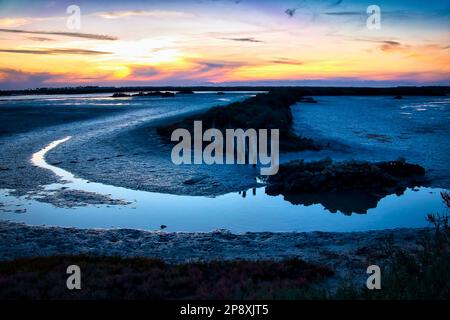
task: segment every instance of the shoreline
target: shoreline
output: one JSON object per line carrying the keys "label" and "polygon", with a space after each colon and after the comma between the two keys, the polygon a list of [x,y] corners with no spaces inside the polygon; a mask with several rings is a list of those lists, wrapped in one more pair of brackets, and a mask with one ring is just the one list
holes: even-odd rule
{"label": "shoreline", "polygon": [[241,234],[234,234],[226,230],[214,230],[210,232],[180,232],[148,231],[133,229],[84,229],[42,226],[32,226],[14,222],[0,221],[0,238],[3,244],[8,242],[9,246],[0,246],[0,261],[7,261],[22,258],[45,256],[75,255],[80,254],[94,256],[157,258],[169,263],[182,263],[224,260],[279,260],[295,258],[311,263],[328,266],[335,271],[338,278],[351,274],[365,278],[365,270],[371,263],[382,263],[386,257],[383,258],[381,245],[392,238],[396,246],[409,252],[416,252],[420,247],[419,240],[430,232],[432,228],[405,228],[356,232],[248,232]]}
{"label": "shoreline", "polygon": [[[172,164],[170,159],[162,159],[161,153],[165,146],[155,140],[156,134],[147,134],[158,124],[169,122],[183,117],[202,112],[221,103],[213,100],[195,108],[182,110],[181,114],[172,114],[170,109],[162,115],[153,114],[151,108],[142,109],[133,106],[119,112],[110,113],[110,108],[95,110],[90,118],[79,121],[71,121],[53,126],[40,127],[39,122],[31,123],[29,131],[0,136],[0,189],[6,189],[9,194],[21,196],[36,192],[45,191],[44,186],[62,181],[50,171],[33,165],[30,161],[32,155],[53,141],[58,140],[69,135],[74,136],[71,140],[48,153],[46,159],[50,165],[55,165],[71,172],[76,176],[88,180],[115,186],[139,190],[178,194],[213,196],[254,186],[247,181],[239,183],[238,178],[242,179],[246,176],[235,172],[236,179],[221,188],[214,186],[215,192],[206,191],[194,185],[183,184],[183,182],[201,174],[199,168],[176,168],[180,171],[185,171],[183,181],[180,175],[172,178],[172,185],[165,182],[172,176],[167,164]],[[234,170],[219,168],[223,176],[231,177]],[[69,111],[70,107],[57,107]],[[116,172],[112,177],[108,172]],[[129,173],[121,173],[125,169]],[[139,173],[133,175],[133,171]]]}
{"label": "shoreline", "polygon": [[411,86],[401,87],[397,86],[385,87],[353,87],[339,86],[335,87],[319,86],[259,86],[254,86],[159,86],[103,87],[96,86],[76,87],[52,88],[27,89],[13,90],[0,90],[0,96],[31,95],[73,94],[102,93],[117,93],[147,91],[182,91],[186,90],[199,91],[227,92],[232,91],[267,91],[275,89],[300,89],[304,95],[314,95],[318,96],[323,95],[381,95],[396,96],[418,96],[422,95],[431,96],[440,96],[450,94],[450,86]]}

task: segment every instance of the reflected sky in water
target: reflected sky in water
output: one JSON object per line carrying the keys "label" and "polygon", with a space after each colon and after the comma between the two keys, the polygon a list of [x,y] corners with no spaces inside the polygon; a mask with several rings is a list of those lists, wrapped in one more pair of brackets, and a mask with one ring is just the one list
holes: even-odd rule
{"label": "reflected sky in water", "polygon": [[49,204],[22,198],[8,197],[5,192],[0,192],[7,208],[14,208],[19,205],[21,209],[26,209],[26,213],[6,212],[0,213],[0,218],[36,225],[51,225],[87,228],[132,228],[150,230],[157,230],[162,225],[166,225],[168,231],[204,232],[222,228],[239,233],[249,231],[357,231],[403,227],[419,227],[426,226],[425,216],[429,213],[442,212],[444,207],[440,198],[440,189],[422,188],[413,190],[409,189],[401,196],[391,195],[381,199],[376,208],[369,209],[366,214],[358,214],[346,215],[339,211],[332,213],[321,204],[303,205],[294,205],[279,196],[269,196],[265,194],[264,187],[219,196],[215,198],[184,196],[138,191],[96,183],[74,177],[70,172],[45,163],[45,153],[71,138],[67,137],[50,144],[33,155],[33,163],[52,171],[69,183],[48,185],[46,189],[51,190],[65,187],[70,189],[90,191],[133,202],[125,206],[92,206],[73,208],[57,208]]}

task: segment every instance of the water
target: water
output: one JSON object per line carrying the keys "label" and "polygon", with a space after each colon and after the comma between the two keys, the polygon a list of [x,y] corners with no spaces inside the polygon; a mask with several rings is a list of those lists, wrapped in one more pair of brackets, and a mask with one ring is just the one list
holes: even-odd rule
{"label": "water", "polygon": [[[358,231],[404,227],[420,227],[428,225],[424,217],[429,213],[442,213],[445,209],[440,198],[441,188],[427,188],[409,189],[402,195],[390,195],[373,204],[353,195],[352,202],[362,202],[364,214],[347,214],[332,209],[341,206],[336,199],[320,199],[322,204],[294,205],[279,196],[275,197],[266,195],[263,187],[252,190],[247,190],[245,194],[231,193],[213,198],[174,195],[140,191],[90,182],[76,177],[70,172],[49,164],[45,160],[45,154],[72,139],[68,136],[51,143],[34,154],[32,160],[35,165],[51,170],[69,183],[49,185],[46,189],[57,189],[63,186],[71,189],[96,192],[132,202],[125,206],[111,206],[103,205],[72,208],[57,208],[49,204],[23,198],[8,196],[6,190],[0,192],[1,200],[7,208],[21,207],[26,213],[0,212],[1,219],[23,222],[35,225],[51,225],[86,228],[101,228],[120,227],[150,230],[157,230],[162,225],[166,225],[168,231],[208,231],[223,228],[239,233],[249,231]],[[443,136],[448,135],[448,127],[441,126],[442,121],[448,121],[449,103],[447,98],[411,98],[411,100],[393,101],[388,98],[348,97],[322,97],[319,104],[304,104],[294,107],[296,129],[315,128],[308,131],[309,136],[324,141],[339,141],[345,147],[313,155],[319,158],[325,154],[343,158],[350,157],[381,159],[399,155],[436,165],[440,168],[448,164],[448,154]],[[425,134],[414,128],[436,128]],[[402,115],[405,109],[410,110],[411,115]],[[398,137],[403,133],[409,137],[405,139]],[[426,152],[435,152],[432,158]],[[310,157],[311,152],[302,154]],[[420,116],[427,111],[428,115]]]}
{"label": "water", "polygon": [[[292,108],[294,116],[296,130],[314,139],[328,142],[333,146],[338,145],[335,151],[327,154],[333,158],[344,159],[352,158],[373,161],[392,160],[401,157],[405,158],[408,162],[417,163],[428,169],[428,174],[435,180],[434,184],[444,188],[450,188],[450,124],[450,97],[406,97],[401,100],[396,100],[390,97],[317,97],[318,104],[298,104]],[[324,155],[319,153],[314,156],[319,158]]]}

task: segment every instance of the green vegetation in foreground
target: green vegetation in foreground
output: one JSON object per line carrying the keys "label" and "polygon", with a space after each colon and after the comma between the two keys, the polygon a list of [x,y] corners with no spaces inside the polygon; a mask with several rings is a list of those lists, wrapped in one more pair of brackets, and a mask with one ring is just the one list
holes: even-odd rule
{"label": "green vegetation in foreground", "polygon": [[297,136],[292,130],[293,118],[290,107],[296,103],[301,101],[305,98],[298,90],[292,89],[281,89],[271,91],[268,93],[261,93],[242,101],[232,103],[224,107],[215,107],[209,110],[204,113],[189,117],[185,119],[172,124],[158,127],[157,132],[166,139],[170,139],[172,132],[179,128],[187,129],[193,135],[194,121],[202,121],[203,130],[214,128],[218,129],[225,135],[225,129],[247,129],[251,128],[256,129],[280,129],[280,151],[318,150],[320,148],[310,139]]}

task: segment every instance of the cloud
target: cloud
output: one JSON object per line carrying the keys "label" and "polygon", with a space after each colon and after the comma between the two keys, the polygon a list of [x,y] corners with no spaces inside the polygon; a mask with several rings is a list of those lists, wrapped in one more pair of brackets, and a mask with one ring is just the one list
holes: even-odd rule
{"label": "cloud", "polygon": [[156,68],[149,66],[134,66],[129,69],[131,69],[130,78],[144,78],[153,77],[159,75],[160,73]]}
{"label": "cloud", "polygon": [[98,55],[111,54],[111,52],[107,52],[91,50],[80,49],[66,48],[46,48],[40,49],[0,49],[0,52],[9,53],[27,54],[50,55]]}
{"label": "cloud", "polygon": [[38,72],[34,73],[24,72],[20,70],[17,70],[5,68],[0,68],[0,85],[2,89],[21,89],[38,87],[44,85],[45,82],[55,78],[55,75],[50,73],[44,72]]}
{"label": "cloud", "polygon": [[29,21],[27,19],[23,18],[0,18],[0,27],[17,27],[25,24]]}
{"label": "cloud", "polygon": [[330,6],[336,6],[340,5],[343,1],[344,0],[339,0],[335,1],[335,2],[330,4]]}
{"label": "cloud", "polygon": [[307,9],[305,10],[311,11],[311,9],[313,13],[319,13],[315,11],[320,11],[320,8],[324,9],[327,8],[332,8],[340,5],[343,1],[344,0],[312,0],[314,1],[308,0],[301,0],[298,5],[297,7],[289,8],[284,11],[286,15],[287,15],[291,18],[294,17],[297,12],[298,8],[301,11]]}
{"label": "cloud", "polygon": [[118,38],[113,36],[96,34],[85,33],[69,32],[46,31],[33,31],[29,30],[13,29],[8,29],[0,28],[0,32],[11,33],[31,34],[46,35],[54,35],[71,37],[80,38],[90,39],[101,40],[117,40]]}
{"label": "cloud", "polygon": [[403,49],[403,45],[399,42],[395,41],[379,41],[380,45],[379,48],[383,51],[387,52],[398,51],[402,49]]}
{"label": "cloud", "polygon": [[228,61],[224,62],[220,61],[192,61],[194,62],[201,66],[203,70],[221,69],[226,68],[235,68],[240,67],[247,64],[242,62],[234,61]]}
{"label": "cloud", "polygon": [[128,66],[130,72],[125,81],[138,83],[140,81],[152,82],[160,84],[177,83],[191,84],[200,81],[209,81],[217,79],[221,79],[228,74],[240,67],[248,64],[238,61],[221,61],[209,60],[193,59],[188,61],[191,67],[177,70],[168,70],[156,67],[143,65],[136,65]]}
{"label": "cloud", "polygon": [[304,63],[300,61],[295,60],[287,58],[274,58],[274,59],[269,61],[270,63],[279,64],[297,65],[303,65]]}
{"label": "cloud", "polygon": [[297,8],[293,8],[289,9],[286,9],[285,12],[289,17],[293,17],[295,15],[296,9]]}
{"label": "cloud", "polygon": [[342,11],[338,12],[327,12],[323,13],[326,15],[339,16],[354,16],[365,15],[366,13],[367,12],[359,11]]}
{"label": "cloud", "polygon": [[247,42],[260,43],[264,42],[264,41],[256,39],[252,37],[244,37],[242,38],[222,38],[220,39],[226,40],[242,42]]}
{"label": "cloud", "polygon": [[400,42],[394,41],[381,41],[380,49],[384,51],[394,51],[398,50],[402,48],[402,44]]}
{"label": "cloud", "polygon": [[366,42],[375,43],[379,45],[379,49],[386,52],[393,51],[398,51],[406,48],[408,47],[404,45],[398,41],[392,40],[385,40],[365,39],[353,39],[356,41],[361,41]]}
{"label": "cloud", "polygon": [[92,15],[106,19],[115,19],[127,17],[138,16],[142,17],[165,18],[183,18],[192,17],[192,14],[180,11],[153,10],[126,10],[122,11],[98,12]]}
{"label": "cloud", "polygon": [[83,76],[83,74],[66,72],[62,73],[55,73],[42,71],[40,72],[28,72],[20,69],[4,68],[0,68],[0,88],[5,90],[24,89],[44,87],[57,87],[83,85],[98,85],[102,84],[107,85],[111,84],[111,73],[99,73],[92,77]]}
{"label": "cloud", "polygon": [[54,39],[43,37],[27,37],[27,39],[35,41],[43,42],[50,41],[54,41]]}

